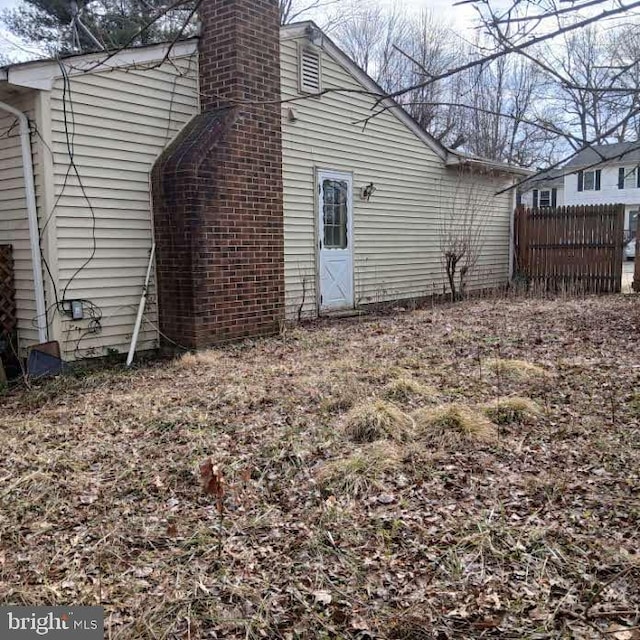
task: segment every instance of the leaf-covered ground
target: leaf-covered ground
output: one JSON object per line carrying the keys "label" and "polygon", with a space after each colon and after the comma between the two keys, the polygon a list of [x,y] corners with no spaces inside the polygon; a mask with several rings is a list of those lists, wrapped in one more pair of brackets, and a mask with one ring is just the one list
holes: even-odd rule
{"label": "leaf-covered ground", "polygon": [[[0,397],[0,603],[105,605],[109,638],[570,638],[640,638],[640,301],[623,296],[561,301],[484,301],[294,329],[279,337],[231,346],[130,371],[112,370],[56,381]],[[403,417],[401,432],[354,431],[351,421],[384,400]],[[450,406],[490,427],[483,437],[457,431],[449,418],[440,420],[437,432],[418,428],[418,416],[451,415]],[[209,458],[225,478],[222,518],[213,497],[202,492],[198,467]],[[539,410],[500,413],[498,398],[517,395]]]}

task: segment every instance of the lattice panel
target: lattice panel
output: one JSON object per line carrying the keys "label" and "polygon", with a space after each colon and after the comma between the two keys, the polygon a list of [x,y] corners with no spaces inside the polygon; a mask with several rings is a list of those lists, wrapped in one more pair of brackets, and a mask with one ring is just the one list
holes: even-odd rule
{"label": "lattice panel", "polygon": [[12,334],[16,327],[17,322],[16,311],[12,248],[10,245],[0,245],[0,333]]}

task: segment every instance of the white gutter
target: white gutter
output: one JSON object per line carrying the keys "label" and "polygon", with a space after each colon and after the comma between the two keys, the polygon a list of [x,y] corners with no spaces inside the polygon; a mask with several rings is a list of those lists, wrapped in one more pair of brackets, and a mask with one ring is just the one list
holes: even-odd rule
{"label": "white gutter", "polygon": [[446,163],[447,166],[474,165],[492,168],[507,173],[524,176],[535,175],[534,171],[505,163],[462,155],[450,151]]}
{"label": "white gutter", "polygon": [[9,105],[0,101],[0,109],[13,115],[19,120],[23,168],[31,250],[36,308],[39,343],[47,342],[47,323],[40,248],[40,241],[35,192],[35,185],[33,171],[29,122],[27,117],[24,113]]}

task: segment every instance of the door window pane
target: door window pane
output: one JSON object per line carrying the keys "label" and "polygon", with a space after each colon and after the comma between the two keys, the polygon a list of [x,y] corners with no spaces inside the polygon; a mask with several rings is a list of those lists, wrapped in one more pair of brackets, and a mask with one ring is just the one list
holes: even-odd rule
{"label": "door window pane", "polygon": [[348,182],[327,179],[323,181],[323,203],[324,247],[331,249],[346,249],[348,245],[348,237],[347,233],[348,225]]}

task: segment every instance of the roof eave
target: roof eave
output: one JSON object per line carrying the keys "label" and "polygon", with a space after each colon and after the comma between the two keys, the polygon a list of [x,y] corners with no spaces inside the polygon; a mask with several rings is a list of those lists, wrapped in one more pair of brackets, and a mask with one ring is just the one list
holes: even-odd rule
{"label": "roof eave", "polygon": [[535,174],[535,171],[495,161],[466,157],[453,152],[450,152],[446,162],[447,167],[466,166],[479,166],[509,174],[523,176],[530,176]]}
{"label": "roof eave", "polygon": [[81,74],[90,71],[106,71],[129,66],[150,64],[162,59],[169,52],[173,58],[189,55],[197,50],[196,38],[192,38],[172,45],[168,43],[125,49],[117,52],[105,60],[105,52],[101,52],[71,56],[58,60],[52,59],[26,62],[13,64],[0,69],[0,81],[5,80],[11,85],[40,90],[51,90],[54,80],[63,75],[61,65],[65,66],[65,72],[69,75]]}

